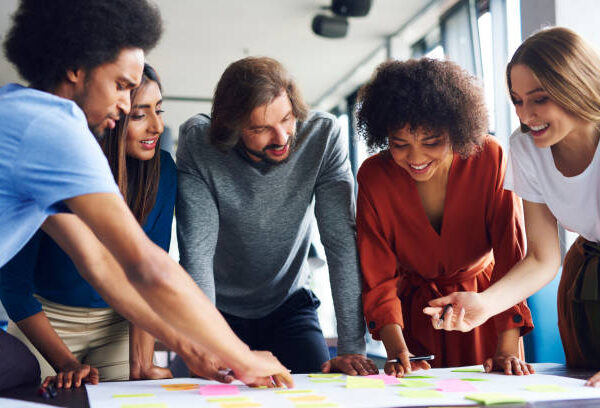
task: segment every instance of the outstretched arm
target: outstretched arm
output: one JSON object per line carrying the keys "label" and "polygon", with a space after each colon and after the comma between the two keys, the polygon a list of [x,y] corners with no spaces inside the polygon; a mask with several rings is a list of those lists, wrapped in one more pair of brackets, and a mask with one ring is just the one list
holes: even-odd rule
{"label": "outstretched arm", "polygon": [[527,254],[523,260],[517,264],[501,279],[485,291],[480,293],[470,292],[456,292],[444,297],[430,301],[430,307],[425,307],[424,312],[432,317],[432,324],[436,328],[443,306],[447,304],[453,305],[444,318],[443,329],[452,330],[469,331],[483,323],[493,316],[524,300],[550,282],[555,276],[560,265],[560,253],[556,219],[545,204],[534,203],[523,200],[527,235]]}
{"label": "outstretched arm", "polygon": [[[276,375],[275,381],[293,382],[288,372],[275,358],[264,354],[251,353],[247,346],[236,337],[218,312],[183,270],[161,249],[148,239],[122,199],[114,194],[99,193],[75,197],[66,201],[67,205],[86,224],[69,221],[66,214],[50,217],[44,228],[69,255],[82,274],[112,307],[129,320],[168,344],[168,340],[159,329],[168,323],[192,343],[201,345],[209,352],[217,355],[244,382],[251,383],[271,375]],[[107,267],[113,255],[123,269]],[[155,310],[157,320],[149,319],[148,310]],[[95,238],[99,239],[109,251],[103,251]],[[136,289],[148,304],[139,297],[131,297]],[[123,280],[123,270],[128,278]]]}

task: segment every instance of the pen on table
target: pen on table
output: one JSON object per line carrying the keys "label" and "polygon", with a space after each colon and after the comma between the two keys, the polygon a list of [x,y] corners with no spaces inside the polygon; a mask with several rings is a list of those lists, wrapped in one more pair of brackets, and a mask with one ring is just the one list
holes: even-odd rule
{"label": "pen on table", "polygon": [[[435,355],[428,355],[426,356],[417,356],[411,357],[410,356],[409,361],[429,361],[434,359],[435,357]],[[400,363],[400,359],[388,359],[390,360],[386,360],[386,363]]]}
{"label": "pen on table", "polygon": [[448,309],[449,309],[453,306],[450,304],[448,304],[444,306],[442,313],[437,323],[437,327],[438,329],[442,326],[445,315]]}

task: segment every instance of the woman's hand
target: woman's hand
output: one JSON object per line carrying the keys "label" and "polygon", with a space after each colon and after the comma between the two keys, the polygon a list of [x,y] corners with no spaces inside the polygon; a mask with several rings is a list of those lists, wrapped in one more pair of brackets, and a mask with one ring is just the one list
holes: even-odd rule
{"label": "woman's hand", "polygon": [[485,372],[488,373],[492,371],[503,371],[507,375],[519,375],[517,376],[534,374],[535,370],[532,365],[525,362],[513,354],[496,353],[494,357],[486,359],[483,365]]}
{"label": "woman's hand", "polygon": [[397,360],[397,362],[386,362],[384,368],[384,372],[389,375],[400,377],[410,373],[415,370],[422,369],[429,369],[430,365],[425,361],[416,361],[412,362],[408,359],[414,355],[410,353],[404,339],[401,327],[397,324],[387,324],[380,330],[379,334],[385,346],[387,352],[388,360]]}
{"label": "woman's hand", "polygon": [[293,388],[294,382],[289,370],[285,368],[271,352],[267,351],[251,351],[248,356],[245,367],[232,370],[235,378],[251,386],[284,387]]}
{"label": "woman's hand", "polygon": [[[444,297],[435,299],[429,302],[430,306],[423,309],[424,314],[431,316],[434,329],[441,329],[449,331],[458,330],[458,331],[467,332],[484,323],[491,317],[489,304],[485,301],[483,293],[469,292],[456,292]],[[440,321],[443,309],[448,304],[452,305],[444,315],[443,322]]]}
{"label": "woman's hand", "polygon": [[141,380],[164,379],[168,379],[173,378],[171,371],[167,368],[160,367],[153,364],[146,367],[139,367],[139,369],[130,368],[130,380]]}
{"label": "woman's hand", "polygon": [[598,372],[588,380],[585,384],[586,386],[595,387],[600,387],[600,372]]}
{"label": "woman's hand", "polygon": [[57,388],[63,388],[68,389],[72,387],[79,387],[84,383],[97,384],[99,381],[99,376],[98,369],[89,365],[76,362],[72,362],[59,370],[55,376],[48,376],[44,381],[42,385],[43,387],[47,387],[51,383],[55,384]]}

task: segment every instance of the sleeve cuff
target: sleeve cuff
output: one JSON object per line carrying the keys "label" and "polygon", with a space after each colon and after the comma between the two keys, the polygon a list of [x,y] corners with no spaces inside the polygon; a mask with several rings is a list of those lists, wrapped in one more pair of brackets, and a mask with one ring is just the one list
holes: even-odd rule
{"label": "sleeve cuff", "polygon": [[533,330],[534,327],[530,310],[527,305],[526,300],[493,317],[497,334],[516,327],[520,327],[520,336],[524,336]]}
{"label": "sleeve cuff", "polygon": [[370,313],[366,313],[366,319],[368,329],[374,340],[381,340],[379,332],[385,325],[392,324],[397,324],[403,328],[404,326],[401,307],[381,307]]}

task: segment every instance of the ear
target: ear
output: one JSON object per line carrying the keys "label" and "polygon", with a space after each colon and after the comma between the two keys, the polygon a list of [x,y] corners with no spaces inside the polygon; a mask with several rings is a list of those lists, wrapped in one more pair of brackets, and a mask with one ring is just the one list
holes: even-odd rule
{"label": "ear", "polygon": [[79,68],[75,70],[67,70],[66,77],[67,81],[70,83],[74,85],[83,84],[83,83],[85,79],[86,73],[82,68]]}

